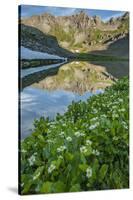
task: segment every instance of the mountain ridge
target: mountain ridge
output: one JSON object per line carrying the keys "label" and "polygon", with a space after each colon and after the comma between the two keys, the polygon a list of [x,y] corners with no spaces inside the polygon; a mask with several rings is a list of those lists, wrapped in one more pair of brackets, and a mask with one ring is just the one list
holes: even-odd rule
{"label": "mountain ridge", "polygon": [[[40,15],[37,15],[26,18],[20,20],[20,24],[22,27],[22,42],[27,47],[31,49],[54,54],[54,53],[60,56],[70,57],[74,57],[74,54],[78,52],[89,52],[93,49],[96,50],[101,48],[106,47],[112,43],[113,43],[120,39],[124,38],[128,38],[129,32],[129,13],[125,12],[122,16],[115,18],[110,18],[106,23],[98,16],[89,16],[84,12],[82,11],[73,15],[67,16],[54,16],[49,13],[45,13]],[[27,36],[27,32],[33,32],[32,34],[36,35],[36,37],[33,37],[30,45],[26,45],[31,41],[31,36],[28,40]],[[53,40],[52,41],[49,47],[46,43],[45,40]],[[27,42],[23,42],[25,40]],[[36,44],[37,41],[37,46]]]}
{"label": "mountain ridge", "polygon": [[81,11],[82,12],[73,15],[67,16],[55,16],[48,13],[43,13],[45,14],[33,16],[26,19],[22,19],[21,22],[25,25],[32,26],[39,29],[41,31],[46,34],[46,33],[55,36],[61,45],[61,46],[65,48],[70,47],[87,45],[92,46],[98,43],[102,44],[121,33],[124,37],[127,33],[128,35],[129,19],[129,13],[123,13],[125,14],[120,17],[114,18],[112,18],[106,22],[102,21],[102,19],[98,16],[94,16],[92,17],[87,15],[85,12]]}

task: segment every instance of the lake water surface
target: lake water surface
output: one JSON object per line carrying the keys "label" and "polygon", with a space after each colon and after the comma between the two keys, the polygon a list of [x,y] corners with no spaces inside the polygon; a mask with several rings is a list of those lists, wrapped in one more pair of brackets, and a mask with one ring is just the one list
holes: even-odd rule
{"label": "lake water surface", "polygon": [[63,61],[65,62],[55,64],[42,66],[40,67],[36,67],[24,69],[21,69],[21,78],[22,78],[31,74],[33,74],[39,72],[44,71],[48,69],[55,68],[66,63],[66,61]]}
{"label": "lake water surface", "polygon": [[[54,90],[52,91],[39,89],[32,86],[30,86],[25,88],[21,91],[20,95],[21,123],[21,139],[23,139],[32,133],[34,119],[39,119],[41,116],[48,117],[51,119],[54,119],[57,113],[63,114],[63,113],[67,111],[68,105],[69,105],[74,101],[76,102],[81,100],[85,101],[91,96],[102,92],[102,90],[98,90],[94,93],[93,93],[89,91],[86,92],[82,95],[68,91],[62,90]],[[57,67],[66,63],[67,59],[61,63],[45,66],[37,67],[26,69],[22,69],[21,72],[21,78],[25,77],[26,76],[52,68]],[[44,58],[49,58],[50,55],[39,52],[36,52],[23,47],[22,46],[21,53],[21,57],[24,58]],[[52,56],[55,58],[55,55]]]}
{"label": "lake water surface", "polygon": [[35,88],[31,86],[26,88],[21,91],[21,137],[22,139],[29,135],[32,132],[34,119],[37,119],[41,117],[41,116],[48,117],[51,119],[55,118],[56,114],[58,113],[62,114],[67,111],[67,109],[68,105],[72,103],[72,100],[76,102],[80,100],[85,101],[91,96],[102,92],[102,90],[98,90],[94,93],[89,92],[91,91],[86,92],[82,95],[68,91],[60,90],[49,91],[36,88]]}

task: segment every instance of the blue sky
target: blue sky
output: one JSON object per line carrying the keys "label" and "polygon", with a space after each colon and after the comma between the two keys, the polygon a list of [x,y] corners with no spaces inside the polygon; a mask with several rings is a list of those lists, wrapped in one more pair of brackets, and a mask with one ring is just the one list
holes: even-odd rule
{"label": "blue sky", "polygon": [[58,16],[71,15],[76,13],[80,11],[80,10],[84,10],[88,15],[92,16],[97,15],[101,17],[102,19],[106,21],[107,20],[112,17],[116,17],[120,16],[126,12],[122,11],[115,11],[101,10],[85,9],[69,8],[54,7],[40,6],[26,5],[22,5],[21,8],[21,16],[23,17],[27,17],[35,15],[37,15],[41,14],[46,13],[46,12],[56,16]]}

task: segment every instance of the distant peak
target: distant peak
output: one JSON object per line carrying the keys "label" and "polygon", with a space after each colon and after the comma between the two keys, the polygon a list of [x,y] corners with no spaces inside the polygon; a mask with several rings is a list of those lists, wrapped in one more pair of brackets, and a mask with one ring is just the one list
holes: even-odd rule
{"label": "distant peak", "polygon": [[123,18],[129,18],[129,12],[125,12],[123,16]]}
{"label": "distant peak", "polygon": [[93,17],[93,18],[96,25],[100,24],[102,21],[101,17],[96,15]]}
{"label": "distant peak", "polygon": [[87,16],[88,18],[88,14],[83,10],[81,10],[75,14],[78,14],[76,15],[83,16]]}

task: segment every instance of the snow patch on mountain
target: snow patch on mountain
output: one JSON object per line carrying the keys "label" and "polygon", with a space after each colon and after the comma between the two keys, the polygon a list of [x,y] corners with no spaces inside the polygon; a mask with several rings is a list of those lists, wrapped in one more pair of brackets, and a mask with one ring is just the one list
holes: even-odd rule
{"label": "snow patch on mountain", "polygon": [[66,58],[55,55],[41,52],[35,51],[34,51],[23,46],[21,46],[20,55],[22,60],[23,59],[64,59]]}

